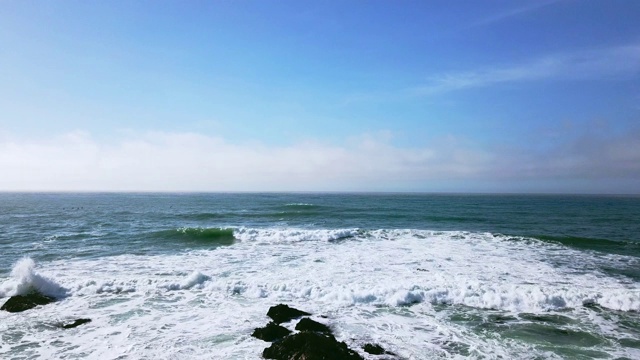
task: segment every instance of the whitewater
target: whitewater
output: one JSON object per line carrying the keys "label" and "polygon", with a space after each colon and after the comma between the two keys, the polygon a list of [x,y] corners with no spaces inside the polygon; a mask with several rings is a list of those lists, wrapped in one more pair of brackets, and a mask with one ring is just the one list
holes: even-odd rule
{"label": "whitewater", "polygon": [[[387,212],[390,218],[403,214],[389,209],[413,200],[411,213],[425,204],[413,198],[359,198],[365,206],[343,210],[350,197],[327,199],[296,195],[274,195],[266,199],[258,197],[225,198],[235,204],[233,209],[210,194],[174,199],[170,208],[141,194],[143,205],[105,218],[123,199],[101,198],[104,213],[77,214],[53,223],[40,217],[59,214],[54,210],[34,212],[34,220],[11,225],[11,236],[2,235],[4,269],[0,274],[0,300],[34,290],[56,298],[57,302],[20,313],[0,312],[0,358],[191,359],[259,359],[268,343],[250,336],[253,330],[267,323],[266,310],[271,306],[282,302],[314,314],[314,320],[330,325],[338,340],[345,342],[367,359],[381,358],[361,351],[364,343],[378,343],[402,359],[482,358],[487,359],[640,358],[640,285],[636,272],[640,267],[636,243],[605,240],[587,249],[575,239],[552,241],[530,236],[478,230],[452,230],[411,227],[341,227],[345,224],[419,225],[411,218],[381,222],[379,216]],[[93,321],[73,329],[61,330],[57,324],[88,317]],[[347,217],[330,218],[336,207],[368,221],[352,221]],[[90,195],[84,195],[82,205],[97,204]],[[15,221],[17,213],[5,214],[1,221]],[[458,218],[456,228],[473,227]],[[188,211],[175,205],[181,201],[190,204]],[[610,244],[611,251],[594,250]],[[39,198],[36,207],[48,202]],[[126,204],[137,201],[125,196]]]}

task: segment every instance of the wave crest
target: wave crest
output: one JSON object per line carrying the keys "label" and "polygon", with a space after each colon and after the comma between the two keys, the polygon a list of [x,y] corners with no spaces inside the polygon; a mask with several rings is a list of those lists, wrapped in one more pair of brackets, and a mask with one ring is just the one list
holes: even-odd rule
{"label": "wave crest", "polygon": [[218,228],[183,227],[175,229],[160,231],[153,234],[152,236],[164,240],[176,240],[194,243],[213,245],[232,245],[236,239],[234,236],[234,229],[230,228]]}
{"label": "wave crest", "polygon": [[211,277],[203,274],[197,270],[192,272],[189,276],[180,283],[176,283],[166,284],[162,286],[168,290],[187,290],[193,288],[193,287],[200,288],[203,286],[203,283],[211,279]]}
{"label": "wave crest", "polygon": [[358,229],[337,229],[333,230],[321,229],[316,230],[306,229],[275,229],[239,228],[234,233],[237,239],[242,241],[264,243],[291,243],[307,241],[323,241],[332,242],[354,237],[362,234],[362,231]]}

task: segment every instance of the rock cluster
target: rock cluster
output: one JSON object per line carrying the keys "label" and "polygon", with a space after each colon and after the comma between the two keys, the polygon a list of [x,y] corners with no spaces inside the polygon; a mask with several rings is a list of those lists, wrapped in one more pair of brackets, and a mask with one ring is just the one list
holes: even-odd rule
{"label": "rock cluster", "polygon": [[[310,314],[283,304],[279,304],[270,308],[267,314],[273,320],[264,327],[255,329],[252,336],[273,343],[263,351],[262,355],[264,359],[291,360],[363,360],[362,356],[348,347],[346,343],[337,341],[329,327],[308,317]],[[370,354],[391,354],[378,345],[372,344],[366,344],[363,349]],[[299,332],[294,333],[279,324],[287,322],[302,317],[294,328]]]}
{"label": "rock cluster", "polygon": [[[25,311],[34,308],[39,305],[46,305],[55,301],[55,298],[33,291],[25,295],[15,295],[10,297],[0,308],[2,310],[13,313]],[[74,328],[86,323],[91,322],[91,319],[81,318],[69,323],[57,324],[56,326],[66,329]]]}
{"label": "rock cluster", "polygon": [[323,360],[327,359],[344,360],[362,360],[363,358],[356,352],[348,348],[344,342],[339,342],[330,334],[323,334],[307,331],[303,331],[293,335],[289,335],[280,341],[274,343],[269,347],[264,350],[262,355],[265,359],[288,360]]}

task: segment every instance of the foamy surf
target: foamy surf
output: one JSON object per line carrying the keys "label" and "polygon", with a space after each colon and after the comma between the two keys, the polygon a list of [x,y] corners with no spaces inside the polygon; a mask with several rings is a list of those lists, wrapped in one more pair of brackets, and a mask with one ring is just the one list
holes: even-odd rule
{"label": "foamy surf", "polygon": [[44,295],[56,298],[61,298],[67,295],[68,290],[61,286],[53,280],[36,272],[36,263],[30,258],[26,257],[17,261],[12,270],[9,279],[3,282],[0,286],[0,298],[18,295],[24,295],[33,292],[37,292]]}
{"label": "foamy surf", "polygon": [[[605,354],[639,358],[639,349],[621,345],[617,339],[627,339],[629,330],[617,321],[610,311],[618,311],[635,320],[640,307],[639,284],[599,271],[610,264],[634,260],[620,255],[604,256],[536,240],[484,233],[403,229],[382,229],[370,231],[352,229],[242,228],[232,230],[237,241],[231,246],[186,251],[171,255],[128,255],[41,263],[38,271],[51,277],[46,281],[68,291],[66,300],[31,312],[30,320],[0,314],[0,331],[20,340],[0,348],[0,354],[15,354],[20,344],[46,344],[27,347],[30,357],[54,358],[72,356],[96,358],[206,358],[214,354],[221,358],[258,358],[265,343],[249,336],[253,328],[264,325],[267,307],[283,302],[325,317],[339,339],[357,350],[364,342],[375,341],[403,358],[426,359],[446,357],[521,358],[562,358],[563,344],[533,344],[535,337],[524,342],[522,337],[538,328],[559,331],[567,345],[579,349],[580,340],[594,333],[597,349],[592,356]],[[94,319],[92,323],[74,330],[73,335],[48,330],[39,324],[80,316]],[[29,284],[40,283],[32,261],[23,260],[15,266],[18,279],[31,278]],[[25,333],[20,330],[28,322],[41,329]],[[548,314],[568,319],[562,323],[549,323]]]}

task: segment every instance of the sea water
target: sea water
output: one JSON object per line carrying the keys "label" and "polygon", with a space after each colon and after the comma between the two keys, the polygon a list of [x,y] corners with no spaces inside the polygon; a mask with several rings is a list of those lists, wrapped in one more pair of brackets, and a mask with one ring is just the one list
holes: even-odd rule
{"label": "sea water", "polygon": [[[362,351],[364,343],[378,343],[401,359],[481,358],[486,359],[640,359],[640,198],[624,196],[360,194],[65,194],[4,193],[0,195],[0,303],[14,295],[36,290],[59,300],[21,313],[0,312],[0,359],[259,359],[267,343],[250,336],[254,328],[266,325],[268,308],[281,302],[313,314],[313,318],[330,326],[337,338],[368,359],[380,358]],[[58,327],[81,317],[93,321],[70,330]]]}

